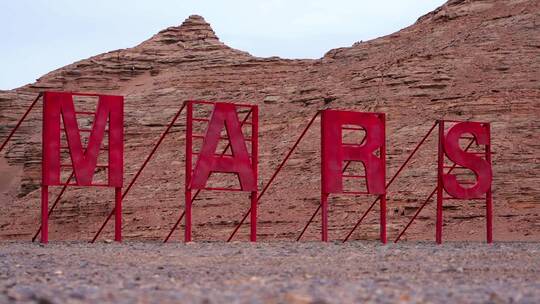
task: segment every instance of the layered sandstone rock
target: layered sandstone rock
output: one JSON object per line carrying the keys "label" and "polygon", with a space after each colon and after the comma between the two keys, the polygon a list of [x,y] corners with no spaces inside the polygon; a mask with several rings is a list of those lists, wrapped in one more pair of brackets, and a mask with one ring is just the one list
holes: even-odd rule
{"label": "layered sandstone rock", "polygon": [[[275,57],[258,58],[222,44],[201,16],[190,16],[181,26],[168,28],[134,48],[113,51],[77,62],[43,76],[33,84],[14,90],[0,92],[0,138],[4,138],[37,92],[44,90],[91,91],[126,95],[126,183],[130,181],[162,131],[183,101],[188,99],[227,100],[258,104],[260,108],[260,184],[265,183],[307,122],[319,108],[340,108],[387,113],[388,177],[392,175],[436,119],[476,120],[492,122],[495,218],[495,239],[538,240],[540,234],[539,145],[540,51],[539,21],[540,4],[534,0],[451,1],[421,18],[413,25],[391,35],[329,51],[319,60],[288,60]],[[159,239],[164,237],[181,212],[183,197],[184,117],[177,124],[125,201],[124,232],[128,239]],[[317,206],[319,189],[319,128],[317,122],[285,169],[260,203],[260,240],[294,239]],[[3,207],[0,216],[0,233],[4,239],[28,238],[39,225],[40,117],[39,108],[29,118],[1,158]],[[393,238],[435,186],[436,138],[432,136],[401,177],[389,189],[389,237]],[[112,190],[69,188],[51,220],[51,239],[91,238],[112,207]],[[225,239],[249,206],[247,194],[205,193],[194,203],[194,239]],[[445,206],[446,234],[448,239],[484,239],[483,202],[451,201]],[[335,197],[331,199],[330,234],[332,239],[342,238],[372,201],[369,197]],[[406,236],[410,239],[432,239],[434,231],[434,202],[428,205]],[[376,207],[352,238],[376,238],[378,234]],[[318,239],[319,217],[306,234],[306,239]],[[240,232],[240,239],[246,239],[247,225]],[[105,235],[110,235],[113,227],[109,224]]]}

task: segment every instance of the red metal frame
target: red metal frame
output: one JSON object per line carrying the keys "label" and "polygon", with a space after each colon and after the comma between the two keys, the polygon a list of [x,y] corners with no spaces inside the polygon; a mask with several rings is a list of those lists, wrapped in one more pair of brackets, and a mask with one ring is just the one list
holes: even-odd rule
{"label": "red metal frame", "polygon": [[[41,206],[41,243],[48,243],[48,218],[59,201],[67,186],[99,186],[115,188],[115,240],[121,243],[122,207],[121,190],[123,183],[123,96],[65,92],[45,92],[43,100],[43,150],[42,173]],[[83,149],[80,138],[80,132],[76,118],[76,114],[83,115],[95,115],[91,130],[85,130],[90,133],[87,147]],[[98,104],[96,112],[75,112],[73,96],[87,96],[98,97]],[[68,144],[67,149],[71,159],[71,164],[61,164],[59,151],[63,148],[60,143],[60,134],[61,130],[65,131]],[[98,165],[97,161],[100,150],[106,150],[100,148],[105,131],[108,133],[108,165]],[[94,169],[99,166],[108,168],[107,184],[93,182]],[[48,207],[48,186],[64,186],[50,211]],[[62,182],[60,176],[60,167],[71,167],[73,171],[67,181]],[[62,129],[60,117],[62,117],[64,129]],[[70,182],[75,177],[75,182]]]}
{"label": "red metal frame", "polygon": [[[358,195],[376,194],[380,203],[380,239],[382,243],[386,243],[386,193],[385,182],[386,160],[385,125],[385,113],[371,113],[331,110],[323,110],[321,122],[321,238],[323,242],[328,242],[328,199],[331,194]],[[356,130],[365,130],[364,140],[359,144],[343,144],[342,139],[342,133],[343,129]],[[365,178],[367,191],[344,191],[342,181],[343,177],[352,178]],[[366,172],[365,176],[351,175],[342,175],[351,161],[359,161],[363,163]],[[346,125],[356,125],[355,129],[344,127]],[[378,157],[373,154],[376,150],[380,151]],[[343,161],[347,161],[347,166],[343,167]]]}
{"label": "red metal frame", "polygon": [[[251,227],[250,232],[250,241],[255,242],[257,237],[256,231],[257,225],[257,203],[258,191],[257,187],[258,173],[258,106],[233,103],[201,101],[187,101],[186,136],[185,193],[185,222],[184,241],[189,243],[192,239],[192,205],[194,197],[192,199],[192,190],[197,190],[196,196],[200,190],[219,191],[246,191],[250,192]],[[206,183],[211,172],[236,173],[239,179],[240,188],[227,188],[207,187]],[[200,153],[193,153],[193,121],[206,122],[208,123]],[[197,104],[213,105],[213,110],[210,119],[194,117],[193,106]],[[220,154],[214,153],[224,126],[228,135],[229,143],[226,149]],[[240,124],[237,111],[239,107],[249,108],[251,115],[251,122],[245,121]],[[247,138],[243,133],[242,128],[243,124],[251,124],[251,137]],[[246,140],[251,142],[251,153],[248,153],[245,144]],[[225,151],[230,145],[232,154],[226,156]],[[198,156],[194,168],[192,161],[194,155]]]}
{"label": "red metal frame", "polygon": [[[486,237],[487,243],[492,243],[493,239],[492,228],[493,217],[492,212],[492,192],[491,187],[492,179],[491,158],[490,123],[449,121],[441,120],[439,124],[438,172],[437,179],[437,196],[436,241],[439,245],[442,243],[443,210],[444,199],[451,199],[469,200],[478,199],[485,199],[486,205]],[[451,171],[444,172],[445,167],[445,158],[453,163],[449,168],[452,170],[455,168],[466,168],[472,170],[476,177],[476,182],[470,187],[463,187],[464,184],[457,181],[455,175],[451,174]],[[465,138],[464,134],[472,134],[471,143],[467,148],[474,142],[478,145],[482,145],[485,150],[481,153],[473,153],[462,150],[459,146],[459,138]],[[453,124],[449,130],[445,132],[445,123],[451,123]],[[450,196],[445,198],[445,193]],[[484,158],[479,157],[483,154]]]}
{"label": "red metal frame", "polygon": [[[438,124],[439,130],[438,179],[437,186],[416,212],[412,218],[394,241],[397,243],[432,197],[437,193],[437,210],[436,239],[437,243],[442,243],[442,207],[444,199],[464,199],[460,197],[456,197],[449,193],[450,197],[445,197],[445,184],[442,177],[449,174],[459,166],[455,163],[451,166],[444,166],[444,160],[447,153],[444,143],[445,137],[445,123],[462,123],[461,121],[437,121],[429,131],[418,144],[385,187],[385,190],[389,187]],[[179,117],[186,104],[185,102],[167,127],[150,153],[131,181],[123,194],[120,187],[115,187],[115,203],[119,208],[114,208],[95,236],[92,242],[96,240],[110,218],[114,215],[116,219],[120,219],[115,221],[115,240],[121,240],[121,227],[121,203],[163,140]],[[286,156],[258,196],[251,194],[251,207],[242,220],[235,228],[228,241],[232,239],[249,214],[252,214],[252,223],[255,223],[255,227],[252,226],[251,235],[256,237],[256,209],[258,203],[298,145],[320,112],[317,112],[310,121]],[[72,181],[76,174],[74,170],[66,182],[61,183],[53,181],[51,185],[59,185],[63,187],[49,211],[48,209],[48,184],[44,180],[42,188],[42,222],[46,223],[49,216],[53,211],[68,186],[101,186],[110,187],[112,183],[102,184]],[[486,238],[488,243],[492,243],[493,235],[493,214],[491,183],[491,178],[489,189],[485,191],[486,209]],[[0,147],[0,152],[4,149],[11,138],[26,118],[42,95],[41,92],[31,104]],[[491,146],[489,140],[489,123],[476,123],[487,129],[488,141],[484,144],[483,160],[487,162],[491,169]],[[327,200],[329,193],[321,192],[322,198],[321,203],[306,225],[297,239],[300,239],[323,205],[323,200]],[[368,213],[380,199],[379,195],[369,207],[343,241],[346,242]],[[47,225],[42,225],[33,237],[33,242],[43,227],[42,241],[46,242],[48,233]],[[78,93],[60,93],[69,95],[101,97],[106,95]],[[247,119],[251,113],[251,109],[240,125],[251,124],[253,129],[258,123],[248,122]],[[204,188],[208,190],[237,191],[242,189],[236,189],[209,187]],[[182,219],[186,211],[184,211],[164,242],[167,241]],[[463,152],[467,151],[478,138],[474,134],[470,142]],[[195,199],[202,189],[198,189],[194,196],[190,200],[190,204],[186,204],[186,210]],[[76,112],[70,114],[87,115],[97,115],[93,112]],[[211,120],[191,117],[193,121],[209,122]],[[364,176],[350,175],[342,175],[348,178],[365,178]],[[367,194],[367,192],[345,192],[345,194]],[[199,101],[198,103],[215,105],[213,102]],[[219,157],[226,156],[227,146]],[[67,127],[66,132],[73,132],[74,128]],[[201,138],[202,136],[192,134],[192,138]],[[72,166],[58,163],[54,166]],[[81,132],[92,132],[92,130],[77,130]],[[94,164],[98,166],[107,167],[107,165]],[[48,175],[52,170],[44,170]],[[350,162],[348,162],[342,172],[346,169]],[[478,151],[470,154],[479,155]],[[69,147],[61,147],[61,149],[69,149]],[[253,106],[234,104],[238,106]],[[449,169],[445,174],[444,169]],[[75,138],[72,133],[71,139]]]}
{"label": "red metal frame", "polygon": [[[164,240],[164,243],[167,243],[174,232],[184,217],[185,215],[185,210],[184,210],[176,222],[170,230],[168,234]],[[251,108],[244,117],[240,125],[242,126],[247,123],[247,121],[250,116],[252,112]],[[200,193],[202,189],[198,189],[191,199],[192,204],[193,203]],[[222,155],[224,155],[230,147],[230,142],[223,150],[221,154]]]}
{"label": "red metal frame", "polygon": [[[439,134],[438,136],[439,142],[437,166],[437,185],[420,206],[404,228],[393,242],[397,243],[415,220],[419,214],[437,192],[436,232],[436,243],[442,243],[442,228],[443,220],[442,213],[444,186],[442,176],[450,174],[455,168],[459,167],[457,163],[454,163],[450,166],[444,166],[445,150],[444,142],[445,138],[445,122],[450,123],[472,123],[470,122],[455,121],[445,120],[438,120],[435,124],[418,145],[414,152],[417,150],[427,137],[433,130],[435,126],[439,125]],[[490,186],[486,193],[486,224],[487,228],[486,237],[488,243],[492,243],[492,195]],[[474,124],[478,124],[487,129],[488,139],[483,153],[487,162],[491,169],[491,147],[489,137],[490,131],[490,127],[489,123],[481,123],[471,122]],[[474,137],[460,136],[458,137],[471,140],[464,149],[460,149],[465,154],[477,140],[477,136],[472,133]],[[445,168],[449,169],[445,174],[444,170]],[[472,153],[471,154],[476,155],[479,153]],[[409,157],[405,163],[409,162]],[[462,132],[466,134],[471,132]],[[454,196],[452,199],[456,199]]]}
{"label": "red metal frame", "polygon": [[[0,147],[0,152],[6,147],[8,142],[16,132],[42,96],[44,95],[41,91],[33,101],[19,120],[16,125],[8,135]],[[62,188],[48,212],[46,217],[50,217],[55,208],[71,182],[74,176],[74,172],[72,172],[67,180],[66,184],[63,185]],[[41,231],[42,227],[40,224],[31,241],[34,242]],[[78,93],[78,95],[83,96],[97,96],[94,94],[90,94]],[[83,114],[90,115],[92,112],[78,112],[78,114]],[[109,220],[114,213],[114,208],[110,215],[108,218]],[[68,147],[61,147],[61,149],[68,149]],[[48,197],[48,192],[44,194]]]}

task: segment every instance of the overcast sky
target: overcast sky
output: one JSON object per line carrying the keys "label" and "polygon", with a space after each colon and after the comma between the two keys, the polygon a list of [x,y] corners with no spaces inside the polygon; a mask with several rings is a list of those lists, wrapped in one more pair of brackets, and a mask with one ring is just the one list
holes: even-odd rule
{"label": "overcast sky", "polygon": [[0,0],[0,89],[12,89],[31,82],[48,72],[79,60],[108,51],[134,46],[166,27],[178,25],[191,14],[201,14],[212,26],[221,41],[232,47],[263,57],[276,56],[287,58],[319,58],[332,48],[348,46],[359,40],[364,41],[389,34],[414,23],[417,18],[443,4],[446,0],[381,0],[371,1],[347,0],[191,0]]}

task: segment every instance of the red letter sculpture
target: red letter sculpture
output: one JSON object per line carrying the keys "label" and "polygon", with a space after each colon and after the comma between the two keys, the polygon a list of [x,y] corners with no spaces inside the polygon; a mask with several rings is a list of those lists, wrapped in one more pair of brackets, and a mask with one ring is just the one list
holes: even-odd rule
{"label": "red letter sculpture", "polygon": [[[443,190],[450,195],[450,199],[476,199],[485,197],[486,201],[487,235],[487,242],[492,243],[492,208],[491,189],[492,177],[490,143],[490,129],[489,124],[485,123],[471,122],[459,122],[455,124],[445,133],[445,121],[440,121],[439,126],[439,159],[438,163],[437,212],[436,239],[437,243],[442,243],[442,224]],[[476,180],[471,186],[458,181],[455,174],[444,172],[444,156],[454,163],[453,167],[469,169],[474,173]],[[465,135],[472,135],[470,147],[474,141],[479,146],[485,146],[484,151],[480,152],[468,152],[461,148],[459,142],[460,138],[465,138]],[[483,154],[484,158],[478,156]]]}
{"label": "red letter sculpture", "polygon": [[[191,193],[192,189],[201,190],[247,191],[251,193],[251,241],[256,241],[257,197],[257,162],[258,110],[257,106],[243,105],[228,103],[217,103],[201,101],[189,101],[187,105],[187,129],[186,152],[186,194],[185,198],[186,206],[185,216],[186,214],[185,242],[191,241],[191,206],[192,202]],[[240,189],[224,188],[207,188],[207,182],[212,172],[221,173],[231,173],[237,175],[240,185]],[[193,118],[193,104],[214,105],[210,119]],[[193,135],[193,121],[207,121],[208,124],[205,135]],[[242,123],[238,118],[237,107],[249,108],[249,112]],[[199,153],[193,153],[193,138],[202,138],[203,141]],[[228,139],[229,144],[223,153],[216,152],[220,139]],[[243,124],[251,124],[251,138],[247,139],[244,135],[242,129]],[[198,154],[197,161],[192,171],[192,154]],[[248,152],[246,141],[251,141],[251,156]],[[224,153],[230,146],[232,153],[228,155]],[[226,130],[227,137],[221,137],[222,130]],[[251,114],[251,122],[245,121]]]}
{"label": "red letter sculpture", "polygon": [[[327,241],[328,220],[327,216],[328,210],[327,200],[330,193],[355,194],[376,194],[381,196],[381,209],[380,213],[381,227],[381,242],[386,243],[386,231],[385,227],[386,215],[385,166],[385,118],[383,113],[367,113],[347,111],[322,110],[321,133],[322,165],[321,172],[322,194],[321,202],[322,218],[322,240]],[[343,190],[343,177],[353,178],[357,177],[365,178],[368,192],[348,192]],[[361,144],[342,143],[342,130],[364,130],[365,137]],[[343,172],[345,171],[344,162],[350,162],[357,161],[362,162],[367,176],[356,176],[352,175],[344,176]],[[379,156],[374,155],[379,151]]]}
{"label": "red letter sculpture", "polygon": [[[191,189],[201,189],[205,188],[207,180],[212,172],[229,173],[237,173],[242,190],[247,191],[255,191],[257,187],[253,169],[249,159],[249,156],[240,124],[234,104],[216,103],[209,124],[197,162],[191,180]],[[220,134],[224,127],[227,131],[232,153],[230,156],[222,155],[218,155],[216,150],[220,139]]]}
{"label": "red letter sculpture", "polygon": [[[44,92],[43,122],[42,196],[42,218],[41,241],[45,243],[48,241],[48,186],[66,185],[71,186],[99,186],[114,187],[116,199],[115,230],[115,241],[121,241],[121,189],[123,181],[123,96],[115,96],[56,92],[55,92]],[[99,98],[96,112],[76,112],[73,99],[73,96],[94,96]],[[108,132],[108,165],[97,164],[105,132]],[[93,183],[94,172],[97,166],[108,168],[108,182],[104,184]],[[77,115],[94,116],[92,129],[79,129],[77,121]],[[75,183],[62,182],[60,177],[61,167],[72,167]],[[60,150],[68,150],[72,164],[61,164]],[[67,141],[67,147],[61,145],[61,122],[62,120]],[[83,148],[80,132],[89,132],[87,147]]]}

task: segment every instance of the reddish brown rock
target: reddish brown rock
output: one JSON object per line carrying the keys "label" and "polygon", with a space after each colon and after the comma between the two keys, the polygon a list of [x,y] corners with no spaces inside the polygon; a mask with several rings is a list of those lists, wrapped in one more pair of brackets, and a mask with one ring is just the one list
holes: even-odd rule
{"label": "reddish brown rock", "polygon": [[[492,122],[496,240],[540,240],[539,142],[540,52],[540,4],[535,0],[451,1],[421,18],[413,25],[394,34],[344,48],[334,49],[318,60],[295,60],[255,57],[222,44],[201,16],[191,16],[181,26],[168,28],[134,48],[113,51],[74,63],[43,76],[33,84],[10,91],[0,91],[0,138],[4,138],[39,90],[91,91],[126,95],[126,183],[130,180],[169,120],[185,99],[230,100],[260,104],[261,125],[260,168],[261,183],[266,182],[307,121],[320,108],[343,108],[387,113],[388,175],[392,175],[416,143],[438,118]],[[125,201],[124,231],[127,239],[159,239],[164,237],[183,209],[183,118],[174,129]],[[319,180],[319,128],[315,125],[260,204],[260,240],[294,239],[318,204]],[[39,224],[40,132],[40,116],[38,108],[29,118],[0,159],[3,207],[0,216],[0,234],[3,239],[28,239]],[[51,220],[51,239],[90,238],[112,208],[112,191],[104,189],[75,189],[69,189]],[[389,237],[393,239],[435,185],[436,140],[432,137],[403,175],[389,190]],[[194,239],[224,239],[248,207],[247,195],[205,193],[194,204]],[[461,239],[482,240],[484,236],[483,203],[454,201],[445,210],[445,237],[450,240]],[[331,199],[330,234],[331,239],[342,239],[371,201],[370,197],[336,198]],[[407,235],[406,239],[432,239],[434,232],[434,206],[431,202]],[[375,209],[352,238],[375,238],[379,232]],[[307,231],[306,239],[318,239],[319,221]],[[247,225],[240,233],[240,239],[246,239]],[[104,237],[110,238],[111,224]]]}

